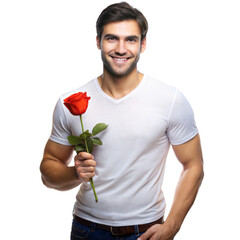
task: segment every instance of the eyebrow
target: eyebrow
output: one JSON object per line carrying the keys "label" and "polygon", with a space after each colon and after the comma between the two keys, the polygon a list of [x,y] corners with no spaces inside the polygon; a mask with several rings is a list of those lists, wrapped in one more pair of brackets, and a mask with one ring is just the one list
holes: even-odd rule
{"label": "eyebrow", "polygon": [[140,36],[134,35],[129,35],[131,36],[127,36],[126,39],[137,40],[141,39],[138,37]]}
{"label": "eyebrow", "polygon": [[[128,39],[126,40],[131,39],[139,40],[140,39],[139,36],[135,35],[129,35],[131,36],[126,36],[125,39]],[[103,37],[106,39],[107,38],[114,38],[119,39],[119,36],[112,34],[107,34]]]}
{"label": "eyebrow", "polygon": [[107,38],[111,38],[111,37],[115,38],[119,38],[119,37],[113,34],[107,34],[103,37],[106,39]]}

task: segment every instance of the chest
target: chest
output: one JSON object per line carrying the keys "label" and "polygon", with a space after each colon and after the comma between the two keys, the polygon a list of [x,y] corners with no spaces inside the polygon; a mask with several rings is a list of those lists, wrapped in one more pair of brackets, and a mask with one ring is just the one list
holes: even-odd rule
{"label": "chest", "polygon": [[[100,132],[101,137],[107,137],[109,142],[113,141],[119,143],[127,142],[130,143],[136,141],[152,143],[160,141],[166,134],[167,124],[167,115],[168,113],[165,108],[160,105],[153,102],[145,101],[141,101],[136,102],[130,101],[115,105],[116,104],[93,101],[92,102],[87,111],[83,116],[84,128],[85,130],[89,130],[91,132],[93,127],[98,123],[104,123],[108,124],[107,130],[101,133]],[[81,129],[79,117],[74,117],[76,118],[72,118],[70,125],[73,135],[78,135],[81,133]]]}

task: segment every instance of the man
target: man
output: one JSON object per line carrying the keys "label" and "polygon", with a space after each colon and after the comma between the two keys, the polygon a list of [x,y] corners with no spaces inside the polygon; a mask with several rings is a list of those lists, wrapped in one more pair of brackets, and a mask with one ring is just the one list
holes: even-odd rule
{"label": "man", "polygon": [[[46,186],[59,190],[68,190],[80,185],[74,210],[71,239],[129,239],[172,240],[179,230],[188,211],[192,205],[196,196],[203,177],[203,163],[199,136],[194,120],[192,109],[183,95],[176,89],[137,71],[137,63],[141,54],[146,48],[147,21],[140,11],[123,2],[111,5],[100,14],[97,23],[97,46],[101,51],[103,63],[103,74],[80,88],[62,96],[57,103],[54,113],[52,134],[46,145],[41,165],[42,179]],[[92,154],[81,152],[74,157],[75,163],[73,167],[68,167],[74,147],[70,146],[67,139],[70,134],[77,135],[81,134],[81,129],[79,125],[79,118],[71,115],[63,104],[63,99],[74,93],[86,91],[91,98],[88,109],[83,116],[85,129],[91,129],[98,122],[108,122],[108,128],[100,134],[104,145],[100,147],[96,147]],[[169,214],[164,223],[163,218],[165,206],[164,198],[161,188],[166,159],[170,144],[172,146],[177,158],[184,167],[177,186],[174,200]],[[99,202],[95,203],[92,190],[88,180],[93,177]]]}

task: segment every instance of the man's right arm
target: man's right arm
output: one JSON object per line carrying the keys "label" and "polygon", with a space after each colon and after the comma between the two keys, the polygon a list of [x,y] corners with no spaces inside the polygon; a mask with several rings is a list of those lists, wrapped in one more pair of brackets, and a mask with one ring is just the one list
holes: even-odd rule
{"label": "man's right arm", "polygon": [[62,145],[49,140],[46,145],[44,153],[43,159],[40,166],[40,170],[42,174],[42,181],[47,187],[62,191],[69,190],[79,185],[84,181],[88,181],[91,176],[92,178],[95,174],[95,163],[94,159],[92,155],[87,153],[80,153],[75,156],[75,166],[68,166],[71,160],[73,152],[73,146],[68,146]]}

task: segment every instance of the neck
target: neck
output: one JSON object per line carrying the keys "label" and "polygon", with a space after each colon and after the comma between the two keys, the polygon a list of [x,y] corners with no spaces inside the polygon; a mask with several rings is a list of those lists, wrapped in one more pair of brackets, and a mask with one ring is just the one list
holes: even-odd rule
{"label": "neck", "polygon": [[98,77],[98,81],[103,91],[108,95],[115,99],[119,99],[125,96],[135,89],[139,84],[143,78],[143,74],[139,72],[136,70],[132,71],[132,72],[125,76],[119,76],[121,77],[109,75],[111,74],[108,73],[110,72],[104,71],[102,75]]}

